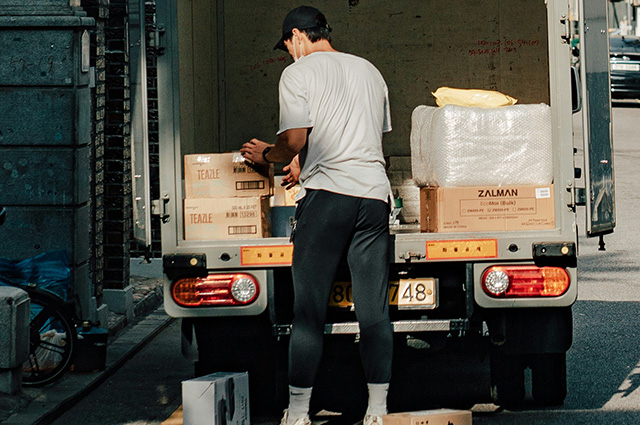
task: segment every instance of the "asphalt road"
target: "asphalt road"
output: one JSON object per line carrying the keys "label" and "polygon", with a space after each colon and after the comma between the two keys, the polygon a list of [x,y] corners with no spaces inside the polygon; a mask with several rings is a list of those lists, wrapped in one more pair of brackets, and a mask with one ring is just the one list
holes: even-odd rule
{"label": "asphalt road", "polygon": [[[636,249],[640,237],[639,226],[640,196],[638,186],[640,179],[640,103],[615,104],[613,119],[615,155],[617,226],[615,232],[605,238],[606,251],[599,251],[598,240],[581,237],[579,249],[579,296],[574,308],[574,344],[568,355],[568,395],[564,405],[557,408],[538,408],[526,404],[519,410],[502,410],[489,403],[488,389],[474,384],[479,380],[487,382],[488,360],[470,354],[453,356],[446,353],[432,357],[433,369],[422,376],[411,376],[427,400],[418,408],[447,407],[472,408],[474,425],[577,424],[640,424],[640,286],[638,282],[640,258]],[[178,321],[174,322],[106,382],[56,421],[53,425],[160,425],[180,404],[180,382],[192,376],[192,365],[181,357]],[[357,419],[329,419],[331,425],[354,423]],[[280,418],[264,418],[260,423],[276,425]],[[584,234],[584,210],[579,217],[580,233]]]}
{"label": "asphalt road", "polygon": [[[474,414],[474,424],[640,424],[640,345],[637,341],[640,337],[640,258],[637,249],[640,232],[640,194],[637,186],[640,181],[640,134],[637,129],[640,118],[640,103],[635,101],[614,104],[613,112],[616,207],[616,228],[613,234],[605,236],[605,251],[600,251],[597,238],[583,238],[585,228],[584,209],[579,209],[578,226],[581,234],[578,261],[579,296],[574,308],[574,343],[567,356],[568,394],[564,406],[554,409],[526,409],[514,412],[502,411],[491,414]],[[576,134],[580,135],[580,128],[576,126]]]}
{"label": "asphalt road", "polygon": [[183,358],[180,348],[180,321],[174,321],[113,375],[69,410],[52,423],[56,425],[151,425],[160,424],[178,408],[181,402],[181,381],[190,378],[193,372],[192,363]]}

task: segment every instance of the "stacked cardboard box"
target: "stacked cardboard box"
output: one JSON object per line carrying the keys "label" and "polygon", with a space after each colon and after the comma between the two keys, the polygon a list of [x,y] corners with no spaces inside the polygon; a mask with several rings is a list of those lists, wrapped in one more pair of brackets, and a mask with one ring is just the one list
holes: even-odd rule
{"label": "stacked cardboard box", "polygon": [[247,163],[239,153],[224,153],[220,154],[204,154],[184,155],[185,185],[184,218],[186,240],[242,239],[249,238],[258,238],[270,236],[269,216],[270,212],[269,198],[273,193],[273,166],[260,169]]}
{"label": "stacked cardboard box", "polygon": [[439,108],[420,106],[415,109],[412,118],[411,148],[413,179],[420,189],[420,223],[422,232],[476,232],[555,229],[553,177],[552,139],[550,109],[546,104],[533,105],[516,105],[497,108],[480,108],[450,105]]}
{"label": "stacked cardboard box", "polygon": [[386,425],[472,425],[472,415],[471,411],[450,409],[434,409],[429,410],[389,414],[383,417],[383,423]]}
{"label": "stacked cardboard box", "polygon": [[420,189],[420,216],[421,232],[474,232],[555,229],[553,185],[545,186],[499,186],[457,187],[424,187]]}
{"label": "stacked cardboard box", "polygon": [[283,185],[282,187],[283,176],[275,176],[274,179],[274,191],[273,206],[280,206],[295,207],[296,203],[296,198],[301,188],[297,185],[290,189],[286,189]]}

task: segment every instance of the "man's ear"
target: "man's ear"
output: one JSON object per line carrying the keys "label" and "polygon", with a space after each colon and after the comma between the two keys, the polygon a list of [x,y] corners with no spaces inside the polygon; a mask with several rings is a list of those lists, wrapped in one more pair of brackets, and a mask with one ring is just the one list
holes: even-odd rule
{"label": "man's ear", "polygon": [[305,32],[298,29],[299,28],[294,28],[292,31],[293,36],[297,36],[296,37],[303,42],[306,40],[308,40],[308,36]]}

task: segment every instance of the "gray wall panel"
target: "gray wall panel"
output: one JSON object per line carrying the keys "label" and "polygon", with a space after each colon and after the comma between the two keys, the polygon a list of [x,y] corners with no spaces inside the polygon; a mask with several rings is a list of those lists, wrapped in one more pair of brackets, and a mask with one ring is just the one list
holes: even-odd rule
{"label": "gray wall panel", "polygon": [[0,161],[0,204],[41,205],[72,205],[87,202],[89,195],[89,151],[87,147],[76,150],[72,148],[41,148],[25,147],[23,148],[6,148],[2,150],[2,157]]}
{"label": "gray wall panel", "polygon": [[[31,207],[20,207],[8,206],[7,211],[7,220],[2,227],[2,243],[0,243],[0,257],[10,258],[16,260],[22,260],[49,251],[65,249],[72,264],[81,264],[89,259],[90,212],[89,205],[80,208],[35,206]],[[74,238],[74,228],[77,232]]]}
{"label": "gray wall panel", "polygon": [[72,85],[75,71],[74,60],[74,34],[70,31],[58,31],[54,30],[36,31],[27,29],[23,30],[6,30],[0,31],[0,80],[5,85]]}
{"label": "gray wall panel", "polygon": [[74,143],[73,120],[75,113],[75,95],[73,89],[14,88],[2,87],[0,91],[0,146],[7,145],[70,145]]}
{"label": "gray wall panel", "polygon": [[83,88],[78,88],[76,92],[77,107],[76,132],[76,137],[75,142],[80,145],[92,143],[91,136],[92,123],[91,102],[91,90],[87,87]]}

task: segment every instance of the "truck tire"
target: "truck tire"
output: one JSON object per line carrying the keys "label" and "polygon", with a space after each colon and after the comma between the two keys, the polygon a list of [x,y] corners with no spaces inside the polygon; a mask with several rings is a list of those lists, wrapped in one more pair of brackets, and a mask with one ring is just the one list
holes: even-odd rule
{"label": "truck tire", "polygon": [[532,376],[532,394],[535,401],[541,405],[550,406],[561,405],[564,401],[567,393],[566,378],[566,353],[545,353],[534,355],[531,362]]}
{"label": "truck tire", "polygon": [[524,375],[525,363],[523,357],[519,355],[492,353],[490,360],[491,392],[492,401],[499,406],[506,407],[516,406],[522,404],[525,396],[525,384]]}
{"label": "truck tire", "polygon": [[259,316],[227,317],[195,319],[194,325],[198,348],[198,359],[195,363],[195,375],[200,376],[216,372],[249,372],[249,382],[251,410],[252,416],[280,415],[285,407],[288,394],[288,388],[286,372],[287,356],[287,340],[279,341],[272,335],[270,322],[267,315],[263,314]]}

